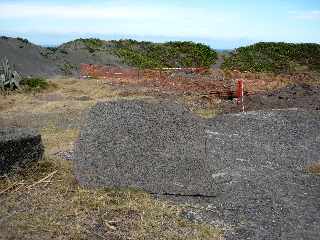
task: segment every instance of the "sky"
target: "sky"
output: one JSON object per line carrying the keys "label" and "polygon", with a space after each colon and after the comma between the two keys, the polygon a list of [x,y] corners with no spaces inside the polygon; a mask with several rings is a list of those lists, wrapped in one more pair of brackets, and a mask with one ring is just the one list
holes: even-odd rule
{"label": "sky", "polygon": [[49,1],[39,0],[0,0],[0,35],[26,38],[35,43],[43,45],[57,45],[78,38],[86,38],[91,37],[109,40],[130,38],[140,40],[159,42],[174,40],[183,40],[201,42],[207,44],[216,49],[230,49],[262,41],[307,42],[320,43],[320,0],[229,0],[225,1],[207,0],[166,0],[160,1],[136,0],[94,0],[90,1],[78,0],[53,0]]}

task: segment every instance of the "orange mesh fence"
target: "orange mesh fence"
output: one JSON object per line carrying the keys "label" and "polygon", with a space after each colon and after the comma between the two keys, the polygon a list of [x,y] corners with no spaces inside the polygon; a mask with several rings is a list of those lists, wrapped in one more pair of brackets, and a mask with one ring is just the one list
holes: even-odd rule
{"label": "orange mesh fence", "polygon": [[268,81],[255,79],[248,79],[243,77],[243,74],[233,73],[231,79],[226,79],[224,71],[216,70],[210,70],[207,68],[173,68],[151,69],[143,69],[118,67],[110,66],[87,64],[81,64],[80,69],[80,76],[83,78],[91,78],[102,79],[113,84],[132,84],[150,87],[155,90],[171,90],[186,93],[190,92],[209,95],[214,97],[227,98],[236,96],[237,87],[237,83],[236,79],[240,78],[244,79],[244,87],[245,95],[253,94],[271,84]]}

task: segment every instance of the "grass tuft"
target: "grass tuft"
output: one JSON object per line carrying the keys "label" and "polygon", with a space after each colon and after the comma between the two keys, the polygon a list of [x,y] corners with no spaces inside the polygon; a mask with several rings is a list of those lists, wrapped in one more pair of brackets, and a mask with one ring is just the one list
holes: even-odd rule
{"label": "grass tuft", "polygon": [[49,84],[46,79],[42,78],[25,78],[21,81],[21,85],[22,85],[28,90],[34,90],[47,89],[49,86]]}

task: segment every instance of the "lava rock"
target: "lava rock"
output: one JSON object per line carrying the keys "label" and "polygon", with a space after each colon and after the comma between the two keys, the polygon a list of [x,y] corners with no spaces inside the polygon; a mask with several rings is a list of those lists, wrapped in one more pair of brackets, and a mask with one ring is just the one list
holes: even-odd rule
{"label": "lava rock", "polygon": [[319,199],[320,177],[306,172],[306,166],[319,161],[320,151],[320,112],[316,111],[286,110],[267,112],[262,111],[222,115],[208,121],[211,137],[208,143],[208,153],[216,169],[212,174],[216,179],[215,184],[220,185],[224,192],[209,202],[219,208],[210,211],[211,218],[219,218],[233,227],[233,232],[226,233],[226,239],[320,239],[320,203]]}
{"label": "lava rock", "polygon": [[178,104],[167,102],[125,101],[98,103],[89,113],[86,126],[81,131],[79,143],[75,147],[75,167],[77,178],[81,184],[91,186],[124,187],[133,187],[153,193],[189,195],[214,195],[217,190],[213,184],[211,174],[213,170],[211,161],[206,157],[206,137],[205,128],[200,118],[195,116]]}
{"label": "lava rock", "polygon": [[41,135],[37,131],[32,129],[10,128],[0,129],[0,174],[4,174],[9,172],[13,169],[23,167],[30,162],[39,160],[43,157],[44,149],[42,144]]}

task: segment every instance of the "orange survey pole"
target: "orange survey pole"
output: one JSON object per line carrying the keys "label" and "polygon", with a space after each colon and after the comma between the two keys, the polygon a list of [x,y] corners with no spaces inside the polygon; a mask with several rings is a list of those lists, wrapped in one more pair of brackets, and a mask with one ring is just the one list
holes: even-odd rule
{"label": "orange survey pole", "polygon": [[242,79],[238,79],[237,82],[237,102],[238,106],[240,103],[242,106],[242,110],[244,113],[244,101],[243,103],[244,97],[244,80]]}

